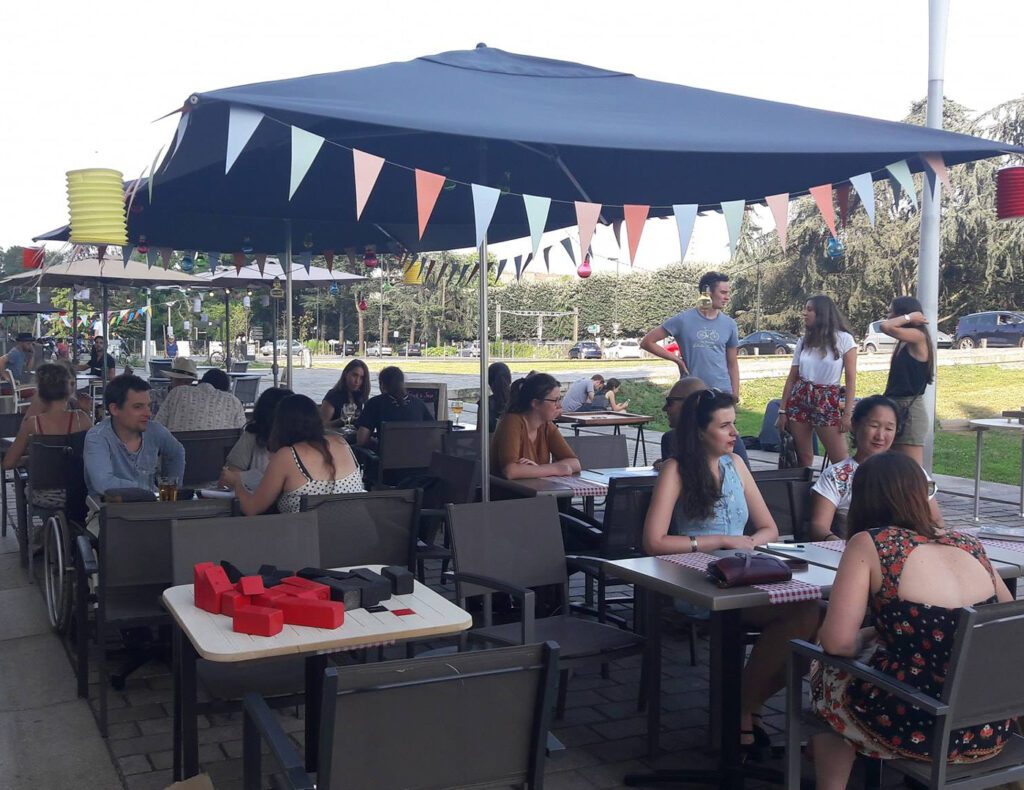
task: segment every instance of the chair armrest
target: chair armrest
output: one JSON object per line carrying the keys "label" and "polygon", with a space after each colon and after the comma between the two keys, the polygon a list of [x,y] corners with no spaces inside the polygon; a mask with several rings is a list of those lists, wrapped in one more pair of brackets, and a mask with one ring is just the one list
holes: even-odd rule
{"label": "chair armrest", "polygon": [[78,555],[78,561],[79,567],[83,573],[89,575],[98,573],[98,561],[94,550],[88,536],[84,535],[79,535],[76,539],[76,547]]}
{"label": "chair armrest", "polygon": [[[256,733],[261,741],[266,743],[272,756],[280,768],[289,789],[296,790],[315,790],[316,782],[306,773],[303,759],[277,721],[274,715],[262,697],[255,693],[246,693],[243,698],[245,739]],[[259,749],[257,745],[255,756],[259,759]]]}
{"label": "chair armrest", "polygon": [[463,582],[486,588],[495,591],[507,593],[520,602],[522,610],[522,644],[530,644],[534,643],[535,595],[534,590],[510,584],[494,578],[480,575],[456,572],[454,576],[456,583]]}
{"label": "chair armrest", "polygon": [[940,716],[948,714],[950,706],[921,692],[920,690],[857,660],[826,653],[821,647],[801,640],[791,640],[790,644],[793,652],[818,661],[823,664],[837,667],[857,678],[868,682],[933,716]]}
{"label": "chair armrest", "polygon": [[575,572],[581,572],[588,576],[598,578],[604,578],[606,561],[599,557],[575,554],[566,556],[567,569],[570,573]]}
{"label": "chair armrest", "polygon": [[446,512],[444,509],[430,508],[421,508],[419,512],[421,518],[446,518]]}

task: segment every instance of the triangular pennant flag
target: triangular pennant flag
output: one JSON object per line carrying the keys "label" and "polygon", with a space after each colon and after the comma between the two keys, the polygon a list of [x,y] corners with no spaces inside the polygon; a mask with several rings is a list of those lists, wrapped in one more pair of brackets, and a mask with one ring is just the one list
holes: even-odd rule
{"label": "triangular pennant flag", "polygon": [[501,194],[500,189],[475,184],[471,184],[473,201],[476,233],[476,246],[480,247],[483,243],[489,226],[496,208],[497,202]]}
{"label": "triangular pennant flag", "polygon": [[918,205],[913,180],[906,160],[899,160],[901,161],[886,166],[886,170],[891,174],[890,183],[893,184],[894,199],[897,205],[899,201],[899,194],[896,184],[906,191],[913,207],[916,211]]}
{"label": "triangular pennant flag", "polygon": [[426,274],[424,277],[424,283],[426,284],[430,277],[432,273],[435,266],[436,262],[435,260],[431,259],[428,265]]}
{"label": "triangular pennant flag", "polygon": [[233,253],[232,259],[237,275],[241,270],[246,264],[246,259],[245,254],[240,252]]}
{"label": "triangular pennant flag", "polygon": [[514,257],[513,261],[515,270],[516,278],[518,281],[521,277],[522,267],[522,254]]}
{"label": "triangular pennant flag", "polygon": [[150,168],[150,175],[148,181],[148,200],[151,205],[153,201],[153,192],[154,188],[157,163],[163,151],[163,146],[161,146],[154,158]]}
{"label": "triangular pennant flag", "polygon": [[590,245],[602,208],[602,204],[575,201],[577,220],[580,236],[580,248],[581,254],[584,258],[590,250]]}
{"label": "triangular pennant flag", "polygon": [[231,105],[229,111],[225,166],[225,175],[229,172],[240,154],[254,133],[264,116],[261,112],[249,108]]}
{"label": "triangular pennant flag", "polygon": [[621,232],[623,221],[621,220],[615,220],[612,224],[612,228],[615,241],[617,246],[621,251]]}
{"label": "triangular pennant flag", "polygon": [[298,255],[299,261],[308,275],[310,273],[312,258],[312,252],[309,250],[305,250]]}
{"label": "triangular pennant flag", "polygon": [[135,245],[127,245],[122,247],[122,257],[125,269],[135,249]]}
{"label": "triangular pennant flag", "polygon": [[495,278],[496,283],[500,279],[504,269],[507,263],[507,258],[499,260]]}
{"label": "triangular pennant flag", "polygon": [[544,248],[543,252],[543,256],[547,272],[550,273],[550,258],[551,246]]}
{"label": "triangular pennant flag", "polygon": [[441,190],[444,186],[445,180],[444,176],[421,170],[415,169],[415,179],[417,198],[417,206],[419,229],[419,239],[422,240],[425,230]]}
{"label": "triangular pennant flag", "polygon": [[745,200],[733,200],[731,201],[722,201],[720,205],[724,216],[728,232],[731,255],[735,255],[736,247],[738,243],[742,224],[743,215],[745,204]]}
{"label": "triangular pennant flag", "polygon": [[181,143],[190,121],[191,114],[187,112],[182,112],[176,129],[174,146],[169,158],[169,160],[174,157]]}
{"label": "triangular pennant flag", "polygon": [[561,240],[562,245],[566,251],[573,263],[574,267],[576,266],[576,261],[572,243],[572,241],[569,237]]}
{"label": "triangular pennant flag", "polygon": [[324,138],[292,125],[291,130],[291,165],[289,195],[290,201],[312,164],[324,142]]}
{"label": "triangular pennant flag", "polygon": [[470,268],[471,264],[467,263],[461,267],[458,279],[456,283],[457,287],[462,285],[466,275]]}
{"label": "triangular pennant flag", "polygon": [[547,220],[551,202],[550,198],[523,194],[523,199],[529,225],[534,255],[538,250]]}
{"label": "triangular pennant flag", "polygon": [[449,268],[448,280],[447,281],[449,285],[451,284],[456,275],[460,268],[459,264],[455,263],[452,263]]}
{"label": "triangular pennant flag", "polygon": [[531,251],[526,257],[522,267],[522,272],[524,272],[530,263],[534,259],[534,255]]}
{"label": "triangular pennant flag", "polygon": [[137,194],[142,184],[146,171],[144,167],[138,178],[133,182],[131,184],[126,194],[126,214],[130,215],[132,211],[132,207]]}
{"label": "triangular pennant flag", "polygon": [[779,236],[781,248],[786,251],[788,223],[789,193],[783,193],[771,196],[767,196],[765,200],[773,216]]}
{"label": "triangular pennant flag", "polygon": [[171,258],[173,253],[173,249],[164,247],[166,248],[160,248],[159,252],[163,263],[163,268],[166,270],[169,266],[171,262]]}
{"label": "triangular pennant flag", "polygon": [[630,264],[635,263],[636,254],[650,208],[648,205],[624,205],[623,208],[628,239]]}
{"label": "triangular pennant flag", "polygon": [[352,148],[356,204],[356,218],[359,219],[385,162],[384,158]]}
{"label": "triangular pennant flag", "polygon": [[469,275],[465,284],[469,285],[477,274],[479,270],[479,263],[473,264],[473,268]]}
{"label": "triangular pennant flag", "polygon": [[447,269],[449,265],[447,261],[442,261],[442,263],[438,273],[438,280],[443,278]]}
{"label": "triangular pennant flag", "polygon": [[333,271],[334,258],[335,256],[333,250],[326,250],[322,253],[324,258],[326,267],[329,272]]}
{"label": "triangular pennant flag", "polygon": [[840,223],[843,228],[846,227],[849,210],[850,188],[850,184],[844,184],[836,187],[836,195],[840,213]]}
{"label": "triangular pennant flag", "polygon": [[873,182],[871,173],[866,173],[851,177],[849,179],[865,208],[872,226],[875,224],[875,196]]}
{"label": "triangular pennant flag", "polygon": [[673,204],[673,210],[677,225],[681,253],[680,258],[681,263],[685,258],[698,210],[698,204]]}
{"label": "triangular pennant flag", "polygon": [[951,181],[941,153],[928,153],[920,155],[924,162],[944,185],[950,190],[952,189]]}
{"label": "triangular pennant flag", "polygon": [[357,264],[356,256],[354,247],[345,247],[345,253],[348,260],[351,268],[354,269]]}
{"label": "triangular pennant flag", "polygon": [[263,277],[267,258],[267,254],[257,254],[255,257],[255,262],[259,272]]}
{"label": "triangular pennant flag", "polygon": [[217,251],[208,251],[206,254],[210,273],[215,273],[220,263],[221,252]]}
{"label": "triangular pennant flag", "polygon": [[833,237],[837,237],[837,232],[835,222],[835,213],[832,194],[832,184],[825,184],[809,188],[809,192],[817,205]]}

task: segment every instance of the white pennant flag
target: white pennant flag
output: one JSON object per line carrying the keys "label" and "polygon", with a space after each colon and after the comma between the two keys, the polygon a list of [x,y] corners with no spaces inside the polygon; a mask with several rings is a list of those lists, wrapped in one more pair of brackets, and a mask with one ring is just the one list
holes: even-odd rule
{"label": "white pennant flag", "polygon": [[485,237],[501,193],[499,189],[475,184],[471,184],[474,208],[476,233],[476,246],[480,248]]}
{"label": "white pennant flag", "polygon": [[676,219],[681,253],[680,262],[684,261],[687,250],[698,211],[698,204],[674,204],[673,211]]}
{"label": "white pennant flag", "polygon": [[254,133],[264,116],[261,112],[247,108],[232,105],[229,109],[228,131],[225,162],[225,175],[229,172],[240,154]]}
{"label": "white pennant flag", "polygon": [[291,168],[289,197],[290,201],[311,166],[325,140],[324,138],[296,127],[291,126]]}
{"label": "white pennant flag", "polygon": [[849,179],[861,200],[868,215],[871,225],[875,226],[875,195],[871,172],[851,177]]}
{"label": "white pennant flag", "polygon": [[552,198],[524,194],[523,199],[530,229],[534,257],[537,253],[546,224]]}

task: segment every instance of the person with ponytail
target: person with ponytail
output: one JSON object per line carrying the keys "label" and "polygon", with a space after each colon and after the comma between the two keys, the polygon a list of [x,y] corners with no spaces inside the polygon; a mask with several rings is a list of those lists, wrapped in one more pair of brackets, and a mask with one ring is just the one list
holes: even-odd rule
{"label": "person with ponytail", "polygon": [[506,413],[499,421],[492,440],[491,453],[497,471],[508,479],[536,478],[578,474],[581,470],[580,463],[553,421],[561,414],[562,397],[559,382],[548,374],[534,373],[512,385],[513,398]]}
{"label": "person with ponytail", "polygon": [[258,487],[251,493],[243,484],[241,471],[227,465],[222,472],[221,481],[233,488],[245,515],[257,515],[265,512],[275,504],[280,512],[299,512],[301,496],[364,492],[361,472],[347,443],[335,434],[326,434],[317,403],[303,395],[289,395],[276,406],[269,442],[269,449],[273,454]]}
{"label": "person with ponytail", "polygon": [[923,462],[923,449],[930,427],[923,397],[928,385],[934,381],[935,375],[934,347],[927,326],[928,322],[922,311],[922,305],[915,297],[901,296],[893,300],[887,320],[881,322],[881,331],[898,341],[892,356],[885,394],[897,404],[901,427],[892,445],[892,450],[910,456],[921,466]]}

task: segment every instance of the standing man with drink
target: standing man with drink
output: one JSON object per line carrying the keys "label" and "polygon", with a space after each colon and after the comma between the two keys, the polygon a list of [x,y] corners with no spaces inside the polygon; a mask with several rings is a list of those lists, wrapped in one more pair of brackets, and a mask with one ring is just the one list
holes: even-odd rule
{"label": "standing man with drink", "polygon": [[[680,377],[690,375],[699,377],[707,386],[733,395],[738,403],[740,396],[740,381],[738,359],[738,329],[735,321],[723,312],[730,298],[729,276],[712,270],[701,278],[698,286],[701,298],[697,307],[685,310],[665,320],[662,325],[648,332],[641,341],[641,347],[655,356],[671,361],[679,367]],[[674,337],[680,348],[679,356],[668,351],[658,343],[669,336]],[[742,440],[738,438],[733,451],[749,466],[749,461]]]}

